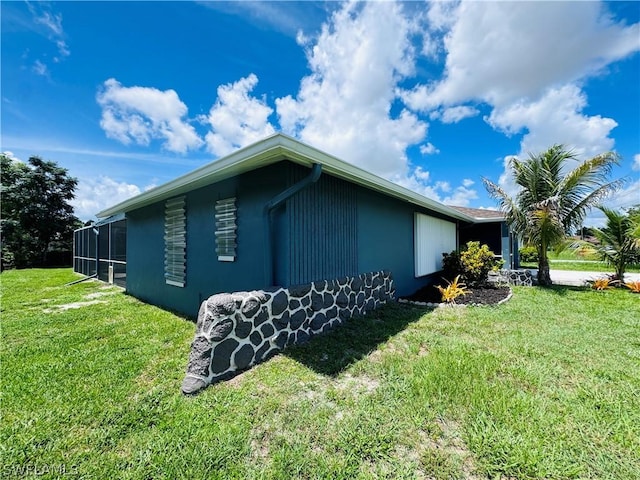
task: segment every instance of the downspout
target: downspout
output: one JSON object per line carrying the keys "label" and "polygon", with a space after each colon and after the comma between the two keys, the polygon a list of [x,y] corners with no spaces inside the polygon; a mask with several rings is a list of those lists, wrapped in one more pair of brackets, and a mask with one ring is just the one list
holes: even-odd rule
{"label": "downspout", "polygon": [[272,215],[273,211],[294,195],[314,183],[319,179],[322,172],[322,165],[315,162],[309,175],[274,197],[270,201],[265,204],[264,211],[265,239],[264,261],[265,279],[270,286],[275,284],[273,258],[273,220]]}

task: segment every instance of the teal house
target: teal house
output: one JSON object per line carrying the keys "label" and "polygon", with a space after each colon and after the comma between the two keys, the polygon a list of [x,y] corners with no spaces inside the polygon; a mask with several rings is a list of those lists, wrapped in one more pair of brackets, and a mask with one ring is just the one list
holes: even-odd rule
{"label": "teal house", "polygon": [[[442,266],[442,253],[456,249],[461,242],[480,234],[510,264],[512,260],[513,242],[499,213],[452,208],[413,192],[283,134],[275,134],[187,174],[98,213],[100,219],[116,219],[119,238],[126,234],[126,243],[116,265],[120,280],[130,294],[144,301],[194,317],[203,300],[216,293],[256,290],[277,286],[285,287],[385,270],[392,273],[397,296],[408,295],[437,278]],[[99,243],[109,241],[109,235],[90,236],[97,229],[89,227],[76,232],[77,242],[84,250],[76,249],[76,256],[86,261],[75,263],[77,272],[92,274],[91,266],[103,264],[98,252],[110,250]],[[112,232],[104,223],[96,231]]]}

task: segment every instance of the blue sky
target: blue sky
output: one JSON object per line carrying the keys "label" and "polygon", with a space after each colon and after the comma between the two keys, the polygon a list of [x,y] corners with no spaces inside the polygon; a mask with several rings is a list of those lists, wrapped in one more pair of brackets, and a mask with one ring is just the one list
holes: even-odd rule
{"label": "blue sky", "polygon": [[[75,204],[77,215],[86,220],[102,209],[176,177],[276,131],[282,131],[327,152],[444,203],[482,208],[496,206],[482,187],[482,175],[513,191],[513,184],[504,167],[508,158],[536,153],[556,143],[564,143],[583,158],[613,149],[623,158],[613,175],[629,177],[628,185],[607,203],[620,209],[640,202],[640,2],[344,2],[1,2],[2,59],[1,150],[23,161],[34,154],[59,163],[80,180]],[[601,221],[595,211],[586,222],[595,226]]]}

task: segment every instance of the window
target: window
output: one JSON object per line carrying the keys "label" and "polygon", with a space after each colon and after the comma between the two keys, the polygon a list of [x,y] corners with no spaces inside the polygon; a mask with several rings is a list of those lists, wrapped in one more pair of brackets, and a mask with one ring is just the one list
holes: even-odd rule
{"label": "window", "polygon": [[186,279],[186,228],[185,197],[181,196],[173,199],[167,200],[165,207],[165,280],[167,284],[184,288]]}
{"label": "window", "polygon": [[237,244],[236,205],[235,206],[236,197],[226,199],[218,200],[215,206],[215,223],[216,251],[219,261],[231,262],[235,261]]}
{"label": "window", "polygon": [[422,214],[416,212],[414,222],[414,246],[415,268],[415,277],[427,275],[442,270],[442,254],[451,252],[457,248],[457,237],[456,224],[451,222]]}

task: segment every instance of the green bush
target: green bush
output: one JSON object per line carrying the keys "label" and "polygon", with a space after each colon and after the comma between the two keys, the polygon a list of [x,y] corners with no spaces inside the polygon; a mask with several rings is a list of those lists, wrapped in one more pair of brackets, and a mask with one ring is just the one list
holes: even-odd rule
{"label": "green bush", "polygon": [[527,263],[538,263],[538,253],[536,248],[532,246],[526,246],[519,249],[520,262]]}
{"label": "green bush", "polygon": [[448,281],[453,281],[458,275],[462,276],[464,272],[463,267],[461,260],[460,254],[455,250],[449,253],[443,253],[443,277]]}
{"label": "green bush", "polygon": [[495,255],[486,244],[481,245],[476,241],[471,241],[466,244],[463,250],[459,253],[455,251],[443,254],[443,270],[444,278],[451,281],[457,276],[460,275],[462,279],[470,285],[481,284],[487,281],[489,271],[499,265],[499,260],[496,260]]}
{"label": "green bush", "polygon": [[489,272],[497,262],[495,255],[486,244],[481,245],[476,241],[467,242],[465,249],[461,252],[460,256],[463,267],[463,278],[470,284],[481,284],[486,282],[488,277]]}

